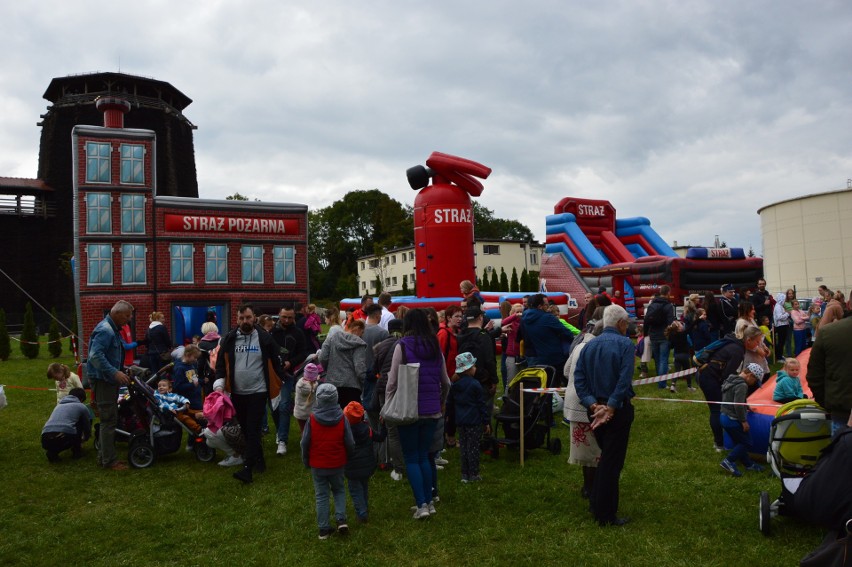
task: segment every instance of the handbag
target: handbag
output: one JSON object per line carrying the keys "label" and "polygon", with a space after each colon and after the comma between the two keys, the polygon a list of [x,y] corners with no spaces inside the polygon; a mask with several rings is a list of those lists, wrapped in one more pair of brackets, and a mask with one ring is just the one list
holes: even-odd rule
{"label": "handbag", "polygon": [[246,448],[245,438],[238,422],[234,419],[222,425],[221,429],[224,439],[231,448],[239,455],[244,455]]}
{"label": "handbag", "polygon": [[838,533],[833,531],[828,532],[825,538],[818,548],[813,551],[800,561],[800,567],[848,567],[852,566],[852,544],[851,537],[848,532],[852,523],[851,519],[847,524],[847,532],[843,537],[839,537]]}
{"label": "handbag", "polygon": [[405,425],[413,423],[419,419],[418,393],[420,363],[407,363],[404,345],[400,345],[402,352],[402,361],[397,370],[397,387],[395,392],[389,397],[380,411],[380,415],[386,423],[397,425]]}

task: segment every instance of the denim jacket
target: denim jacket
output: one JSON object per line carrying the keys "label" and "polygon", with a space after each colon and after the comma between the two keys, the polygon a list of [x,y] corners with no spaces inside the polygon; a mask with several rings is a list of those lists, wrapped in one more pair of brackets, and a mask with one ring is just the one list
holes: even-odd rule
{"label": "denim jacket", "polygon": [[116,383],[114,377],[115,373],[121,369],[121,364],[124,357],[124,352],[118,328],[108,315],[93,330],[89,343],[87,373],[88,377],[93,380],[101,380],[112,384]]}

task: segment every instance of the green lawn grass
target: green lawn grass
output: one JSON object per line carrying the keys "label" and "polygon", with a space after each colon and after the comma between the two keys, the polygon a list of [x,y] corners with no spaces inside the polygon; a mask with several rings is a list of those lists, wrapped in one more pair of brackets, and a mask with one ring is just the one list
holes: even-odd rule
{"label": "green lawn grass", "polygon": [[[291,426],[290,453],[283,457],[274,456],[274,434],[264,438],[269,470],[245,487],[214,463],[202,463],[183,451],[159,459],[150,469],[121,472],[99,470],[90,442],[83,460],[48,464],[39,443],[40,430],[55,403],[55,392],[8,387],[48,387],[46,354],[30,362],[15,352],[11,360],[0,363],[0,383],[5,384],[9,405],[0,412],[0,565],[349,565],[588,565],[661,566],[793,565],[820,542],[822,533],[791,518],[773,519],[773,537],[765,538],[758,531],[758,493],[764,489],[777,498],[781,483],[769,473],[749,473],[734,479],[719,468],[720,455],[713,450],[705,405],[636,401],[636,415],[621,485],[620,512],[634,519],[626,528],[599,528],[579,495],[582,480],[579,468],[567,464],[567,428],[561,425],[554,429],[566,449],[557,457],[541,449],[531,451],[522,470],[516,450],[502,450],[498,460],[483,457],[483,483],[463,485],[460,481],[458,450],[444,452],[450,463],[439,475],[441,498],[436,517],[416,523],[408,510],[413,500],[407,482],[393,482],[387,473],[377,472],[370,484],[371,523],[354,525],[348,538],[317,539],[311,478],[298,456],[297,424]],[[651,385],[637,388],[637,396],[700,398],[700,393],[675,395]],[[59,361],[74,364],[68,355]]]}

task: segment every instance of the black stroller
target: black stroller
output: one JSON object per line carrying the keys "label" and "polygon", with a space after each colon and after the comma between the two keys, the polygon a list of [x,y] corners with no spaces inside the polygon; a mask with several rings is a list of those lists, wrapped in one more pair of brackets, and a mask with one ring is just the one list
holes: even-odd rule
{"label": "black stroller", "polygon": [[[116,441],[128,442],[128,462],[135,468],[146,468],[152,465],[157,457],[177,452],[182,446],[183,431],[187,432],[188,444],[198,460],[204,462],[210,462],[216,457],[215,450],[207,446],[202,435],[197,435],[168,412],[162,411],[156,401],[153,388],[148,384],[155,383],[171,370],[171,364],[164,367],[153,376],[149,370],[134,366],[126,369],[131,381],[127,388],[127,393],[121,396],[118,405],[118,419],[116,429]],[[99,443],[99,432],[100,424],[95,424],[95,448]]]}
{"label": "black stroller", "polygon": [[561,453],[561,440],[557,438],[551,440],[551,431],[553,424],[553,416],[552,393],[523,392],[523,417],[521,413],[521,389],[545,388],[552,383],[556,371],[550,366],[535,366],[519,371],[509,384],[508,395],[503,397],[503,404],[500,412],[495,418],[498,426],[502,425],[504,437],[497,437],[498,427],[495,428],[495,436],[492,440],[491,454],[494,459],[499,458],[499,447],[521,446],[521,425],[523,419],[523,429],[524,451],[544,446],[554,455]]}

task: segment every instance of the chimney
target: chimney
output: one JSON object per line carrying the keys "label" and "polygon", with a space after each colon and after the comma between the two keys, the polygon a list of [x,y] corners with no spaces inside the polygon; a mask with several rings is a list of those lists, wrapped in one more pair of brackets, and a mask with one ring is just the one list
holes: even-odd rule
{"label": "chimney", "polygon": [[95,103],[97,109],[102,111],[104,115],[104,127],[109,128],[124,128],[124,114],[128,112],[131,108],[130,103],[124,99],[112,96],[101,96],[96,99]]}

